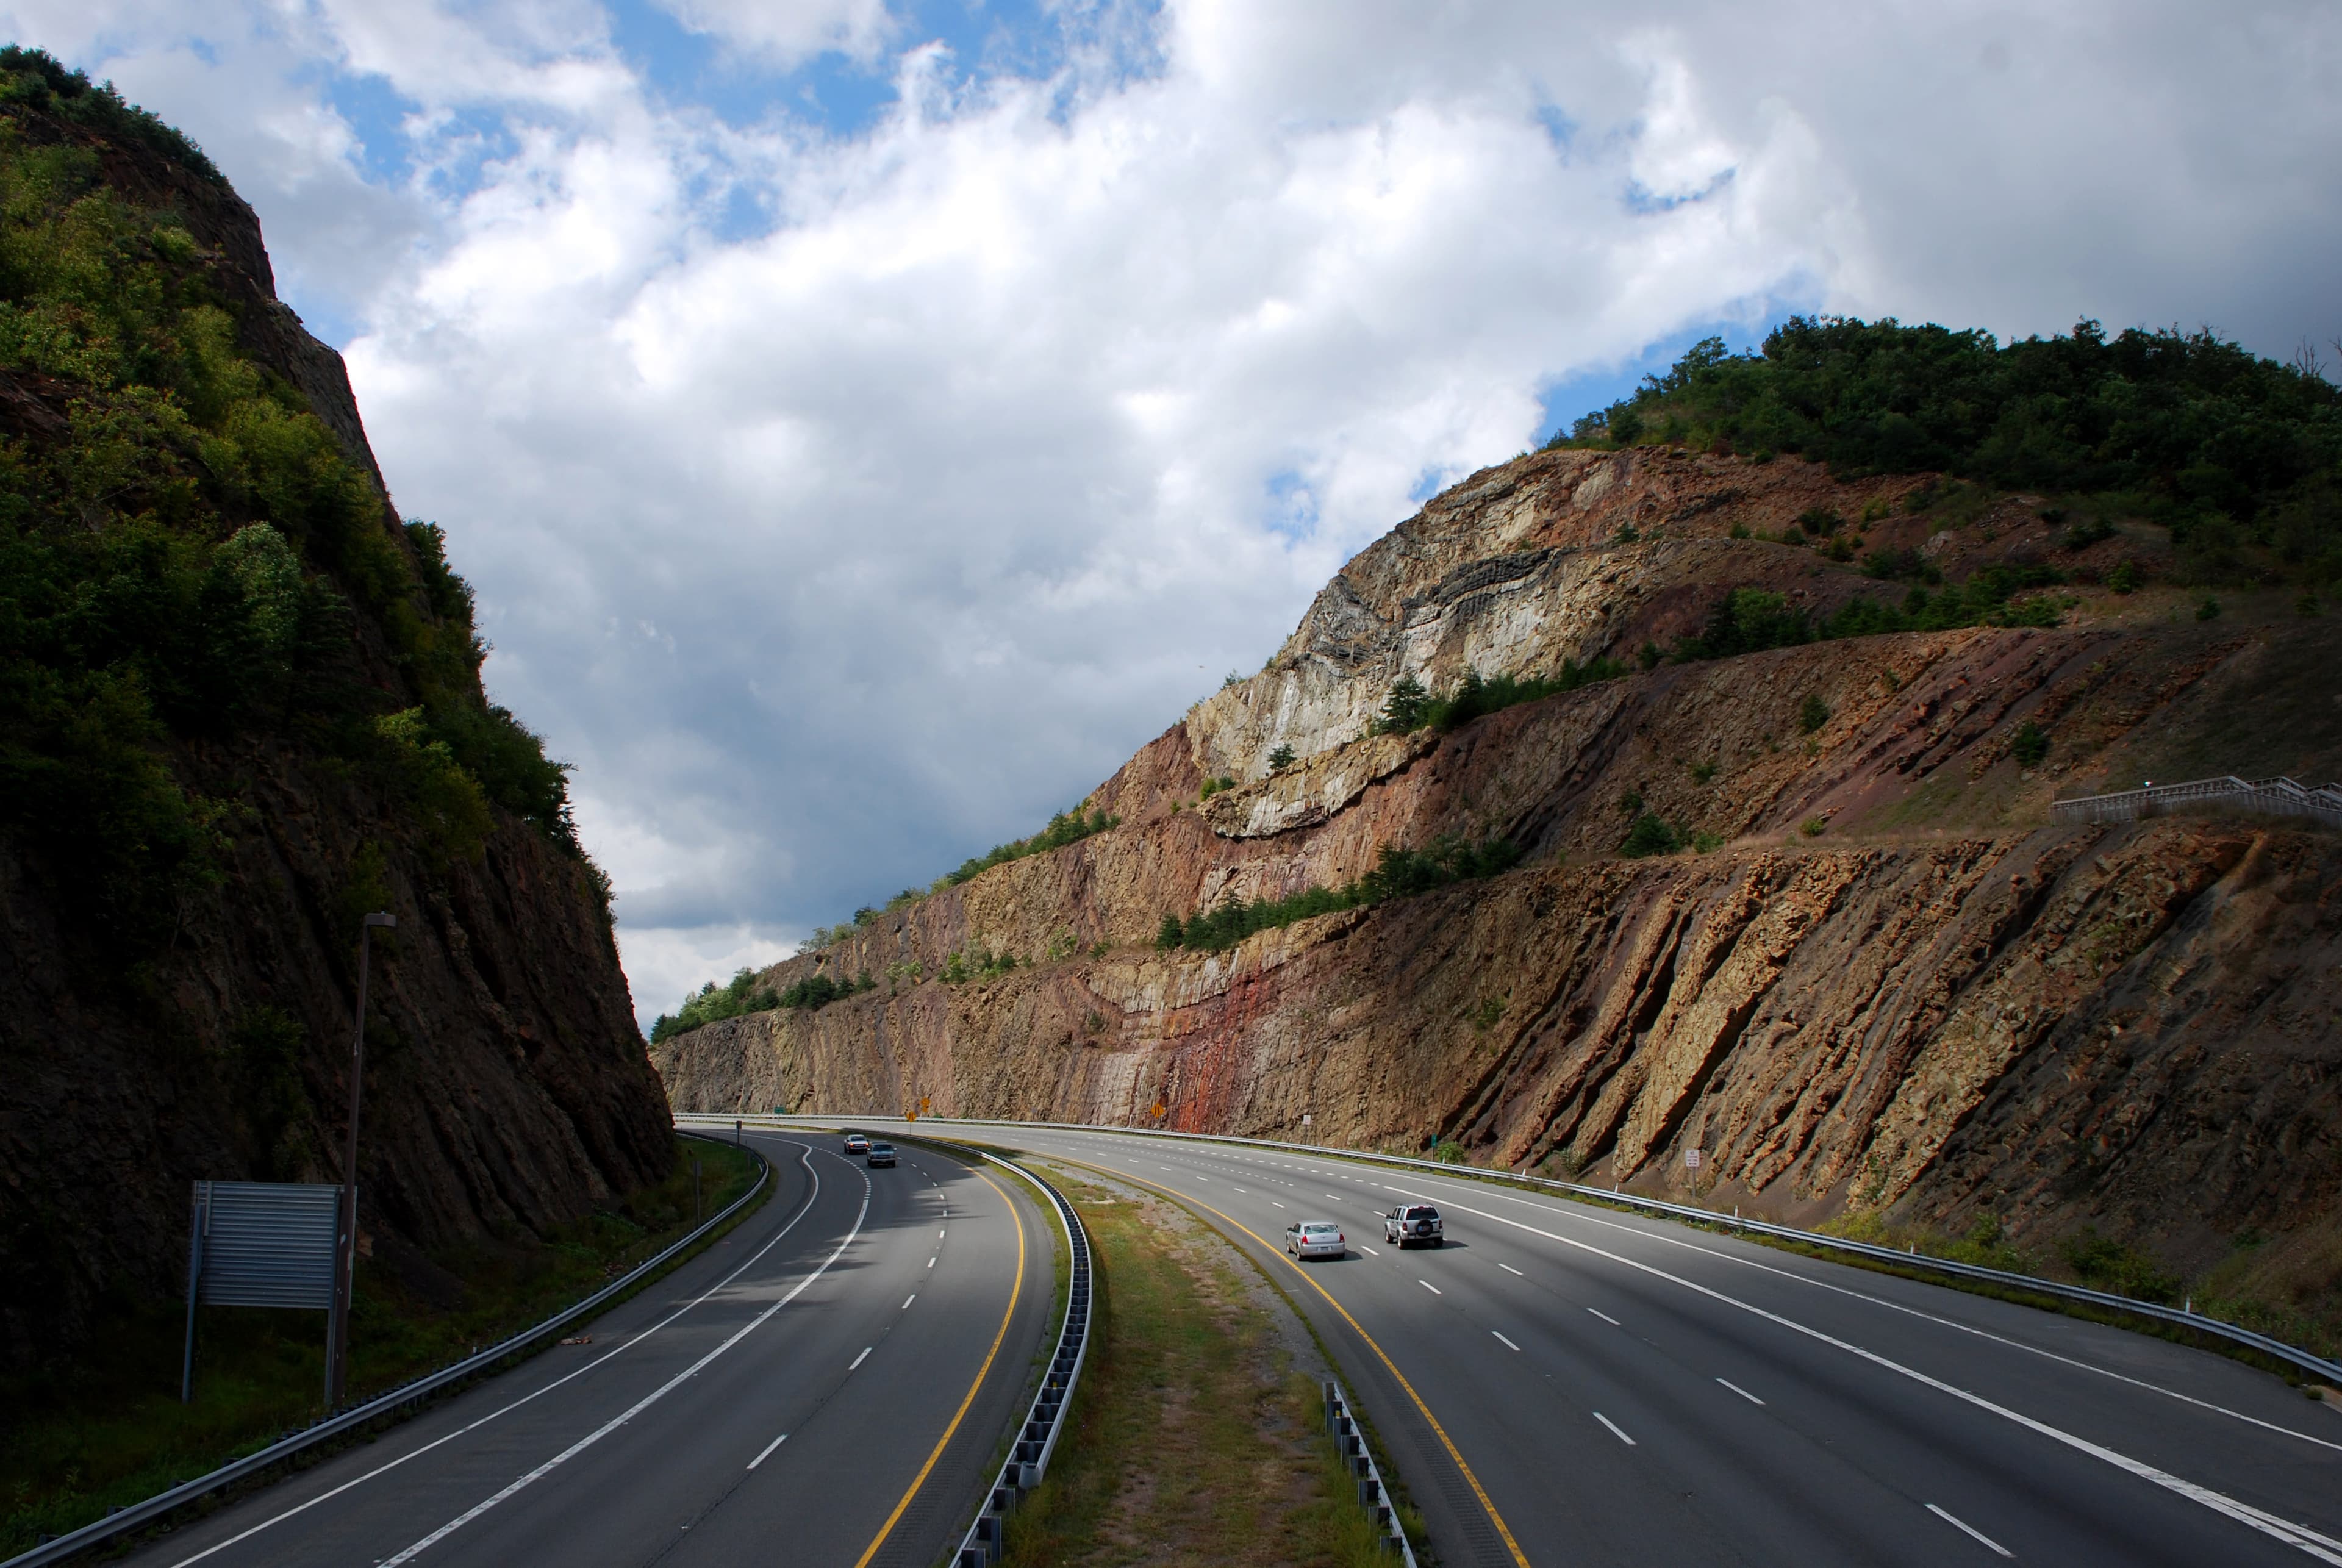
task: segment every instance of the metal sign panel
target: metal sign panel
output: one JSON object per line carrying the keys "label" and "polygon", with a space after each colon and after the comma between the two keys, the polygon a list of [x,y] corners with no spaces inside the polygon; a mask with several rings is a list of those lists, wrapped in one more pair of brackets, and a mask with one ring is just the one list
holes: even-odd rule
{"label": "metal sign panel", "polygon": [[201,1182],[195,1183],[198,1272],[196,1299],[204,1304],[327,1309],[333,1305],[341,1186],[328,1184]]}

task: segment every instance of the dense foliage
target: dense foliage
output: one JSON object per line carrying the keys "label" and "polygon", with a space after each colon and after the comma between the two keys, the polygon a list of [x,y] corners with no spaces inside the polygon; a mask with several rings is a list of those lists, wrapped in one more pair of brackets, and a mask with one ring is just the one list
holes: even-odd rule
{"label": "dense foliage", "polygon": [[1626,664],[1598,657],[1583,665],[1567,660],[1555,678],[1523,678],[1506,674],[1484,678],[1477,670],[1468,668],[1455,690],[1444,697],[1431,695],[1412,674],[1403,674],[1391,689],[1376,727],[1378,734],[1405,734],[1426,727],[1450,732],[1476,718],[1520,704],[1575,690],[1627,674]]}
{"label": "dense foliage", "polygon": [[65,67],[44,51],[11,45],[0,47],[0,105],[21,105],[105,135],[137,142],[210,180],[222,181],[216,167],[193,141],[153,115],[125,101],[110,82],[94,85],[84,73]]}
{"label": "dense foliage", "polygon": [[685,1000],[676,1014],[662,1014],[656,1019],[649,1038],[656,1044],[710,1023],[755,1013],[784,1009],[817,1011],[831,1003],[877,988],[877,982],[866,974],[848,980],[820,974],[802,977],[777,993],[761,983],[756,971],[743,966],[725,985],[711,981]]}
{"label": "dense foliage", "polygon": [[2053,568],[1996,565],[1977,571],[1967,583],[1934,592],[1913,586],[1899,603],[1870,597],[1854,598],[1818,621],[1809,611],[1791,605],[1784,594],[1747,586],[1731,590],[1718,599],[1699,635],[1678,638],[1671,655],[1678,662],[1722,658],[1808,643],[1882,633],[1944,630],[1982,624],[2003,626],[2054,626],[2059,623],[2059,604],[2048,596],[2012,597],[2021,590],[2060,579]]}
{"label": "dense foliage", "polygon": [[998,864],[1059,848],[1118,825],[1121,819],[1100,811],[1091,812],[1079,804],[1068,811],[1054,814],[1043,831],[1026,839],[996,846],[983,856],[972,857],[942,879],[938,886],[957,885]]}
{"label": "dense foliage", "polygon": [[1517,864],[1522,852],[1506,839],[1492,838],[1475,844],[1444,834],[1419,851],[1385,844],[1373,870],[1336,890],[1314,885],[1284,899],[1247,902],[1239,894],[1207,912],[1199,910],[1183,921],[1176,914],[1165,914],[1156,940],[1158,949],[1227,950],[1250,934],[1320,914],[1411,896],[1448,884],[1497,874]]}
{"label": "dense foliage", "polygon": [[654,1044],[712,1022],[780,1006],[779,997],[760,984],[756,971],[743,966],[726,985],[711,981],[686,999],[675,1015],[661,1014],[655,1022],[650,1037]]}
{"label": "dense foliage", "polygon": [[1799,453],[1845,474],[1946,472],[1995,486],[2099,495],[2110,506],[2171,526],[2183,573],[2198,581],[2280,578],[2313,584],[2342,579],[2342,394],[2305,360],[2296,366],[2261,358],[2207,332],[2127,330],[2110,338],[2095,320],[2079,322],[2069,335],[1998,345],[1988,332],[1797,316],[1769,334],[1759,353],[1732,355],[1718,338],[1703,341],[1627,397],[1581,419],[1554,444],[1606,446],[1660,441],[1751,454]]}
{"label": "dense foliage", "polygon": [[[575,851],[563,770],[510,713],[482,702],[470,591],[446,564],[437,527],[392,519],[376,490],[293,388],[242,354],[233,312],[174,215],[134,209],[102,182],[95,153],[39,141],[21,120],[47,91],[50,109],[115,131],[152,125],[99,88],[67,92],[46,57],[0,51],[0,361],[15,435],[0,441],[0,825],[45,866],[62,906],[126,957],[169,931],[184,893],[216,880],[220,835],[240,807],[189,790],[174,748],[203,740],[281,736],[342,760],[404,806],[435,860],[475,855],[501,804]],[[369,633],[395,663],[405,692],[383,691],[359,655]]]}

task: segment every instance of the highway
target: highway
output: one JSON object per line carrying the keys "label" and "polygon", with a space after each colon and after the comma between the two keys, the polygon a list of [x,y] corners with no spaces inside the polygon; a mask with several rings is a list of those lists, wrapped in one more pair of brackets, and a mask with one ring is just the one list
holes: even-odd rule
{"label": "highway", "polygon": [[[1508,1192],[1493,1184],[1270,1150],[1084,1132],[944,1124],[935,1134],[1055,1157],[1150,1185],[1190,1204],[1266,1265],[1330,1347],[1420,1509],[1442,1562],[1456,1564],[1896,1563],[2342,1564],[2342,1415],[2234,1361],[2147,1336],[1556,1198]],[[1401,1252],[1386,1244],[1377,1214],[1400,1201],[1436,1203],[1446,1218],[1447,1245]],[[1341,1223],[1351,1245],[1347,1257],[1295,1264],[1281,1251],[1284,1226],[1306,1218]]]}
{"label": "highway", "polygon": [[908,1144],[896,1168],[868,1169],[827,1134],[750,1133],[779,1183],[770,1201],[722,1241],[584,1330],[592,1343],[554,1348],[388,1432],[144,1546],[134,1561],[169,1568],[315,1565],[689,1565],[782,1561],[870,1568],[930,1564],[956,1541],[978,1503],[1004,1433],[1022,1415],[1035,1363],[1054,1323],[1053,1259],[1063,1240],[1021,1182]]}

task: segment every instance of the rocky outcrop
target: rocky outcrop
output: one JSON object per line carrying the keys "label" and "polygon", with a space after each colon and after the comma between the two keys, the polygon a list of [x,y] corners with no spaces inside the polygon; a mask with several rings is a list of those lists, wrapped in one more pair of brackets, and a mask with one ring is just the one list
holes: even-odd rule
{"label": "rocky outcrop", "polygon": [[[710,1024],[654,1052],[672,1099],[682,1109],[900,1110],[1165,1125],[1413,1150],[1453,1139],[1473,1158],[1709,1196],[1808,1222],[1863,1207],[1959,1226],[1984,1210],[2017,1227],[2099,1223],[2207,1255],[2233,1231],[2310,1224],[2341,1200],[2342,838],[2289,824],[2179,818],[2118,829],[2051,827],[2051,797],[2200,772],[2342,775],[2342,636],[2323,620],[2178,619],[2170,594],[2111,595],[2089,580],[2125,554],[2152,564],[2161,541],[2144,532],[2067,547],[2024,496],[1970,497],[1955,519],[1903,505],[1926,477],[1837,484],[1817,467],[1646,450],[1536,454],[1467,480],[1348,564],[1266,670],[1202,703],[1091,795],[1121,826],[928,897],[770,975],[870,974],[880,988],[814,1012],[781,1010]],[[1725,588],[1762,585],[1820,611],[1881,587],[1846,561],[1778,541],[1810,507],[1837,512],[1870,550],[1913,549],[1954,580],[1992,562],[2058,563],[2073,580],[2064,626],[1877,636],[1646,669],[1437,732],[1374,735],[1371,721],[1401,673],[1445,691],[1467,669],[1539,676],[1696,631]],[[1160,916],[1346,882],[1389,845],[1443,836],[1509,838],[1527,854],[1506,875],[1257,934],[1224,954],[1154,949]],[[1708,852],[1620,860],[1623,832],[1636,813],[1654,812]],[[955,985],[936,978],[954,954],[1008,953],[1021,967]],[[2028,768],[2011,751],[2027,724],[2051,737],[2048,758]],[[1266,756],[1282,744],[1300,760],[1272,774]]]}
{"label": "rocky outcrop", "polygon": [[[497,808],[476,853],[448,853],[378,775],[290,723],[275,729],[194,725],[157,742],[157,760],[187,795],[207,804],[205,874],[183,880],[158,944],[124,951],[59,895],[85,869],[45,860],[19,835],[0,831],[0,1370],[22,1371],[82,1342],[115,1311],[170,1300],[184,1290],[189,1182],[198,1178],[339,1181],[354,1022],[358,914],[387,907],[400,924],[374,945],[361,1166],[361,1246],[435,1297],[459,1287],[432,1262],[450,1250],[528,1243],[666,1174],[674,1158],[666,1110],[643,1049],[595,870],[569,846]],[[97,159],[113,195],[142,211],[167,215],[195,240],[205,298],[230,309],[243,354],[299,394],[365,474],[380,480],[340,358],[276,301],[256,221],[234,193],[182,163],[17,105],[11,135],[83,147]],[[379,622],[355,611],[332,657],[374,713],[422,700]],[[25,372],[7,377],[3,401],[18,454],[63,437],[74,387]],[[378,526],[411,564],[410,543],[385,504]]]}

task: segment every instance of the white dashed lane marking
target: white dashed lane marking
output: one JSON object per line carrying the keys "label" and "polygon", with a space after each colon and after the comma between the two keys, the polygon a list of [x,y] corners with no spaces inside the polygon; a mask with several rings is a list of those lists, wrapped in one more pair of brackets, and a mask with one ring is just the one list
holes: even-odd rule
{"label": "white dashed lane marking", "polygon": [[1621,1326],[1618,1320],[1611,1317],[1596,1309],[1587,1307],[1587,1311],[1603,1321],[1615,1326]]}
{"label": "white dashed lane marking", "polygon": [[1930,1503],[1926,1505],[1927,1510],[1957,1528],[2000,1556],[2006,1558],[2013,1558],[2013,1554],[2009,1550],[1936,1504]]}

